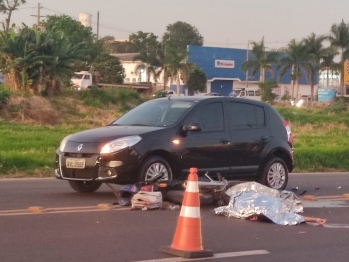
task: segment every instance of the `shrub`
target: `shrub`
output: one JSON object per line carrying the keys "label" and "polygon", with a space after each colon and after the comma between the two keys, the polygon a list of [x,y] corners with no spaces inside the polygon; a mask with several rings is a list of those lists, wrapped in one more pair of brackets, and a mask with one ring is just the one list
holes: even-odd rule
{"label": "shrub", "polygon": [[114,104],[115,105],[117,104],[117,100],[114,93],[100,89],[97,87],[93,86],[91,89],[81,92],[81,97],[85,105],[91,106],[95,107],[104,108],[110,104]]}
{"label": "shrub", "polygon": [[347,105],[344,99],[343,98],[339,98],[339,99],[330,104],[323,112],[326,113],[334,113],[336,114],[347,111]]}
{"label": "shrub", "polygon": [[3,87],[0,87],[0,106],[5,105],[7,104],[10,98],[10,93],[9,91],[4,89]]}

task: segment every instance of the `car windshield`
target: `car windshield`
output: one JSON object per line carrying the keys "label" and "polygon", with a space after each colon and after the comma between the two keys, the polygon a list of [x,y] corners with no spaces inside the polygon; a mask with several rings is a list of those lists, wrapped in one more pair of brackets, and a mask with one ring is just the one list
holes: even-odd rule
{"label": "car windshield", "polygon": [[82,74],[79,74],[75,73],[72,77],[72,79],[83,79],[81,78],[85,75]]}
{"label": "car windshield", "polygon": [[234,97],[238,97],[240,95],[241,91],[242,90],[234,90],[228,95]]}
{"label": "car windshield", "polygon": [[122,116],[110,124],[112,125],[131,126],[129,125],[140,126],[169,126],[173,125],[179,121],[184,115],[196,102],[190,101],[185,101],[163,100],[159,100],[155,99],[144,103],[133,109]]}

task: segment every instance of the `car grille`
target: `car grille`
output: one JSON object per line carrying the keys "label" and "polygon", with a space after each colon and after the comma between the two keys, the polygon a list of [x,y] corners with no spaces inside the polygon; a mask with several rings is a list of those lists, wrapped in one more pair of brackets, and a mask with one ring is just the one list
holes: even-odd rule
{"label": "car grille", "polygon": [[87,153],[64,153],[65,158],[66,157],[70,157],[89,158],[93,156],[95,154]]}
{"label": "car grille", "polygon": [[62,167],[62,174],[63,178],[78,179],[90,179],[97,178],[98,174],[98,168],[92,168],[78,169],[74,169]]}

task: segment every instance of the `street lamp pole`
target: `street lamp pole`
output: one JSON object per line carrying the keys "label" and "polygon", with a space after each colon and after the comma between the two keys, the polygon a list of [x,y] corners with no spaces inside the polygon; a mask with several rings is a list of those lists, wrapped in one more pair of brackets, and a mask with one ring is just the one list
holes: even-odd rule
{"label": "street lamp pole", "polygon": [[[248,40],[246,54],[246,62],[249,61],[249,44],[250,40]],[[249,71],[247,68],[246,75],[246,88],[248,88],[248,81],[249,75]]]}
{"label": "street lamp pole", "polygon": [[97,41],[99,38],[99,11],[97,11]]}

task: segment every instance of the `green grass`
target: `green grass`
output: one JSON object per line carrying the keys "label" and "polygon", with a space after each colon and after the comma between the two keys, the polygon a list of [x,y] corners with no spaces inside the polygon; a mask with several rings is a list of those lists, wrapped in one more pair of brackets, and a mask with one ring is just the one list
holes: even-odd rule
{"label": "green grass", "polygon": [[295,172],[304,171],[312,172],[319,171],[349,171],[349,113],[347,109],[347,105],[340,100],[330,105],[320,108],[308,109],[292,107],[277,107],[277,109],[284,118],[290,123],[294,139],[294,150]]}
{"label": "green grass", "polygon": [[52,175],[52,168],[56,150],[63,138],[70,133],[80,131],[79,127],[53,127],[37,126],[25,124],[20,124],[4,122],[0,122],[0,176],[7,176],[10,174],[16,174],[16,176],[39,176],[45,176]]}

